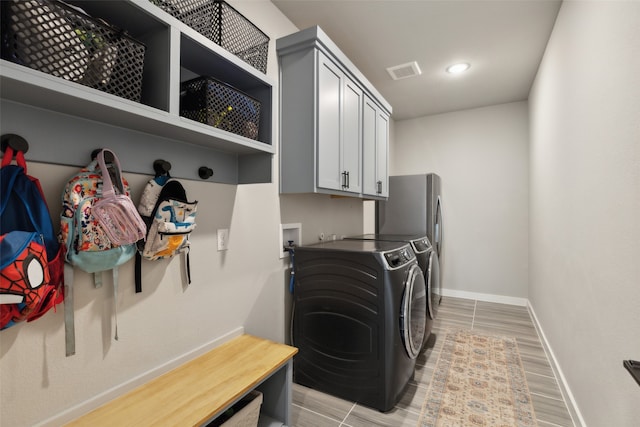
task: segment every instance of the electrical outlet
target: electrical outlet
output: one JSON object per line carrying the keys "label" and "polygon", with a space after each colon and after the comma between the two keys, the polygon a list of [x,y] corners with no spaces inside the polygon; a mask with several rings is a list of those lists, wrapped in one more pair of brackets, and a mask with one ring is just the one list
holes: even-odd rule
{"label": "electrical outlet", "polygon": [[221,251],[229,249],[228,248],[229,230],[227,229],[218,229],[217,232],[217,247],[218,251]]}

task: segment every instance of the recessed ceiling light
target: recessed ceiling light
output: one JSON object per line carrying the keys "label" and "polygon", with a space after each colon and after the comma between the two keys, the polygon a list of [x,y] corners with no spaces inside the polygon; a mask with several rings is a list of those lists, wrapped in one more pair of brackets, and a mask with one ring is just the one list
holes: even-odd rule
{"label": "recessed ceiling light", "polygon": [[446,72],[454,74],[461,73],[469,69],[471,64],[467,63],[458,63],[447,67]]}

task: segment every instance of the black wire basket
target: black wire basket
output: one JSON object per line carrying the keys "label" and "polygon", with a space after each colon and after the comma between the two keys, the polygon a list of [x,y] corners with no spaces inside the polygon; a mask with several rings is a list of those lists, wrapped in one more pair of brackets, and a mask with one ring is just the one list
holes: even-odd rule
{"label": "black wire basket", "polygon": [[203,76],[182,83],[180,101],[180,115],[187,118],[239,135],[258,141],[261,103],[253,98],[229,85],[211,77]]}
{"label": "black wire basket", "polygon": [[198,32],[251,65],[266,74],[267,64],[269,37],[235,9],[222,0],[148,0]]}
{"label": "black wire basket", "polygon": [[140,103],[145,51],[145,46],[117,28],[86,15],[83,11],[54,0],[2,0],[1,9],[2,58],[9,61],[118,96],[135,101]]}

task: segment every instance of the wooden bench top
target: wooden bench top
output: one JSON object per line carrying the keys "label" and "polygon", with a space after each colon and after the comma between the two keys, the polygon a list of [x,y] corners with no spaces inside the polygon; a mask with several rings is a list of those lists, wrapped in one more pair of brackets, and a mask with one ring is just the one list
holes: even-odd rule
{"label": "wooden bench top", "polygon": [[197,426],[206,421],[233,403],[288,362],[297,352],[296,348],[245,334],[231,340],[111,401],[66,425],[69,426],[172,426]]}

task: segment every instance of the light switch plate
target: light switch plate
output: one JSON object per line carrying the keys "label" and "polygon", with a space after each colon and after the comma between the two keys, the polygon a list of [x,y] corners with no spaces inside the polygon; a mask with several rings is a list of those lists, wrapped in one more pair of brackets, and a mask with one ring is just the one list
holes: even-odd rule
{"label": "light switch plate", "polygon": [[229,229],[218,229],[217,232],[217,247],[218,251],[228,250]]}

